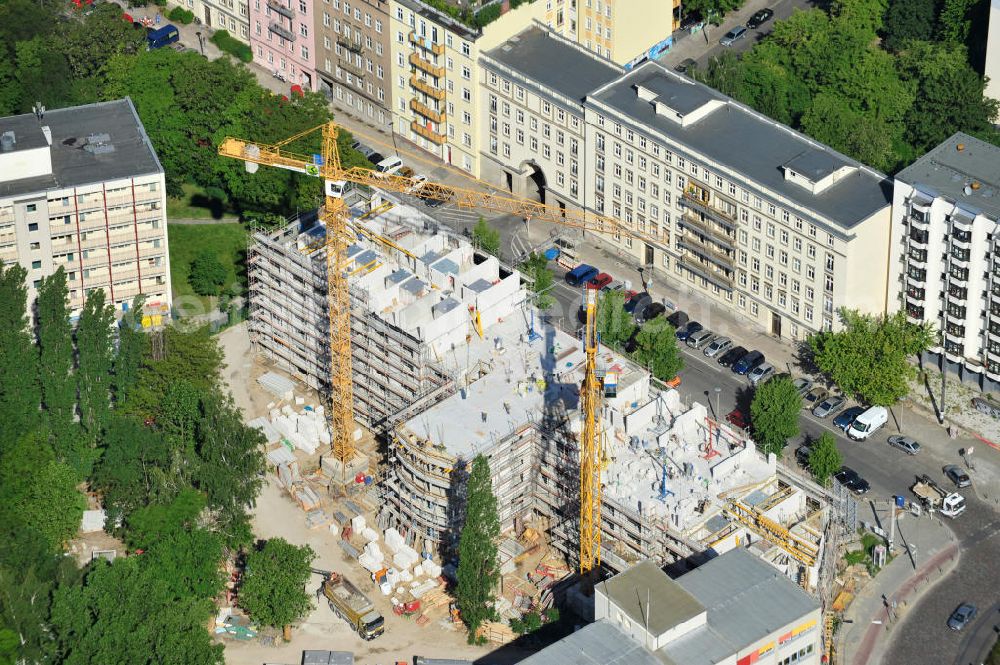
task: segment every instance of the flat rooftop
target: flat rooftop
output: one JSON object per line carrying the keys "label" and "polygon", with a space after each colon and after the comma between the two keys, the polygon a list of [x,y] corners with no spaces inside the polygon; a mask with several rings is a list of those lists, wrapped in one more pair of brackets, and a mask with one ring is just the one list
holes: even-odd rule
{"label": "flat rooftop", "polygon": [[[945,197],[973,213],[980,213],[1000,221],[1000,148],[959,131],[896,175],[897,179],[935,196]],[[976,189],[972,187],[973,182],[980,183]]]}
{"label": "flat rooftop", "polygon": [[498,62],[534,82],[543,89],[549,89],[575,100],[582,100],[590,92],[619,76],[623,70],[611,62],[598,57],[591,52],[581,48],[534,24],[497,47],[485,53],[487,57]]}
{"label": "flat rooftop", "polygon": [[[0,118],[0,134],[13,130],[16,140],[15,150],[37,149],[47,145],[42,126],[49,126],[52,136],[51,153],[52,173],[48,175],[0,182],[0,196],[14,196],[163,172],[150,141],[130,99],[125,99],[46,111],[40,121],[33,113]],[[105,140],[98,142],[89,140],[98,137]]]}
{"label": "flat rooftop", "polygon": [[[655,62],[647,62],[610,84],[589,94],[588,99],[606,105],[629,119],[639,127],[664,135],[683,148],[724,166],[742,177],[831,221],[842,231],[848,231],[857,224],[891,203],[892,183],[886,176],[748,108],[709,87],[667,69]],[[809,171],[830,172],[845,166],[856,167],[855,172],[845,176],[818,194],[785,179],[783,166],[800,159]],[[637,97],[636,84],[655,92],[667,106],[670,100],[682,107],[674,110],[692,110],[710,102],[722,102],[721,106],[686,127],[657,113],[652,104]]]}
{"label": "flat rooftop", "polygon": [[664,573],[654,561],[647,559],[597,585],[600,590],[628,615],[631,620],[646,627],[651,635],[659,635],[705,612],[705,607],[692,595]]}
{"label": "flat rooftop", "polygon": [[524,660],[519,661],[519,665],[664,665],[662,661],[611,622],[599,621],[585,626]]}

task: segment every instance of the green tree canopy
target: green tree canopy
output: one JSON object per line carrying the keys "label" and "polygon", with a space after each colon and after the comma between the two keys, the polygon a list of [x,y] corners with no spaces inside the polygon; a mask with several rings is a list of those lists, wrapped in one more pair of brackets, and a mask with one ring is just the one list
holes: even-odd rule
{"label": "green tree canopy", "polygon": [[225,285],[227,277],[226,270],[215,252],[210,248],[201,249],[191,262],[188,279],[195,293],[204,296],[218,296]]}
{"label": "green tree canopy", "polygon": [[305,615],[311,607],[311,595],[304,589],[311,573],[310,568],[315,555],[309,546],[295,546],[280,538],[267,540],[264,546],[248,554],[246,569],[239,597],[239,603],[253,619],[264,625],[279,627],[292,624]]}
{"label": "green tree canopy", "polygon": [[632,335],[636,327],[632,316],[624,309],[625,301],[625,293],[620,290],[612,290],[603,292],[598,295],[596,323],[601,342],[610,346],[619,347],[625,343]]}
{"label": "green tree canopy", "polygon": [[848,395],[868,404],[889,406],[908,394],[908,381],[916,372],[909,359],[930,348],[934,341],[934,334],[931,325],[918,325],[908,321],[903,311],[887,317],[866,315],[845,308],[838,311],[844,328],[840,331],[817,333],[809,339],[816,365]]}
{"label": "green tree canopy", "polygon": [[751,423],[754,439],[762,453],[780,455],[789,438],[797,435],[799,431],[799,418],[802,406],[802,400],[791,380],[786,376],[779,376],[758,385],[755,389],[750,407]]}
{"label": "green tree canopy", "polygon": [[484,217],[480,216],[478,221],[472,232],[472,238],[474,245],[486,252],[495,256],[499,256],[500,252],[500,236],[499,232],[488,224]]}
{"label": "green tree canopy", "polygon": [[115,322],[113,305],[106,304],[104,289],[97,289],[88,295],[76,329],[76,340],[78,363],[77,379],[80,419],[89,441],[95,441],[108,417],[110,410],[110,389],[113,352],[112,326]]}
{"label": "green tree canopy", "polygon": [[465,517],[459,541],[459,562],[457,572],[456,600],[470,635],[474,635],[481,624],[495,616],[496,589],[500,578],[498,558],[498,545],[500,526],[496,497],[493,493],[489,463],[484,456],[478,455],[473,461],[466,485]]}
{"label": "green tree canopy", "polygon": [[54,274],[42,278],[36,302],[37,342],[39,357],[40,379],[45,418],[54,441],[57,458],[70,464],[83,476],[90,467],[91,460],[78,434],[79,430],[74,421],[76,410],[76,381],[73,375],[73,346],[72,331],[69,319],[68,293],[65,270],[61,266]]}
{"label": "green tree canopy", "polygon": [[548,268],[548,261],[542,253],[531,253],[519,267],[522,273],[533,279],[531,289],[536,295],[536,306],[542,310],[550,309],[554,301],[550,291],[554,283],[554,278],[552,270]]}
{"label": "green tree canopy", "polygon": [[654,377],[663,381],[667,381],[673,378],[683,369],[684,360],[678,347],[675,328],[663,317],[658,317],[644,324],[635,337],[636,347],[633,357],[636,361],[650,369]]}
{"label": "green tree canopy", "polygon": [[938,0],[891,0],[884,22],[884,43],[887,48],[893,51],[899,51],[911,41],[926,41],[930,40],[935,30],[938,7]]}
{"label": "green tree canopy", "polygon": [[38,376],[38,357],[28,325],[27,308],[26,269],[15,264],[8,267],[0,265],[0,453],[8,445],[34,428],[38,423],[41,398]]}
{"label": "green tree canopy", "polygon": [[843,462],[843,457],[838,449],[833,435],[828,432],[823,432],[817,440],[812,444],[808,460],[808,466],[816,482],[825,486],[830,478],[841,466]]}

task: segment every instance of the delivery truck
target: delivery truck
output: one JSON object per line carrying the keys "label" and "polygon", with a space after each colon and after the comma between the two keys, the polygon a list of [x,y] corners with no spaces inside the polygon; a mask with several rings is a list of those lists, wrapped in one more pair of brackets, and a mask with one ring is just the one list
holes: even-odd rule
{"label": "delivery truck", "polygon": [[947,517],[953,518],[963,513],[966,506],[964,497],[957,493],[948,491],[941,487],[925,474],[918,477],[911,490],[919,499],[922,506],[929,510],[936,511]]}
{"label": "delivery truck", "polygon": [[350,624],[362,639],[372,640],[384,633],[384,618],[376,609],[371,600],[341,574],[335,572],[323,571],[324,581],[317,593],[317,598],[321,595],[326,598],[332,611]]}

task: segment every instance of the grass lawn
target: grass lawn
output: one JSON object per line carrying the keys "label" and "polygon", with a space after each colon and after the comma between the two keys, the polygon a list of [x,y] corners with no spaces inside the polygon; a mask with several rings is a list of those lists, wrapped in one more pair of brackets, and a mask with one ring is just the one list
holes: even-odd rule
{"label": "grass lawn", "polygon": [[207,198],[203,189],[193,184],[184,184],[182,188],[184,192],[184,196],[180,198],[167,197],[167,212],[168,220],[172,218],[181,219],[231,219],[235,221],[238,217],[227,210],[215,200]]}
{"label": "grass lawn", "polygon": [[182,297],[193,297],[201,301],[207,311],[212,304],[209,298],[195,295],[188,281],[189,265],[200,250],[207,247],[213,249],[227,272],[226,292],[235,282],[242,290],[246,290],[246,251],[247,231],[240,223],[227,223],[192,225],[168,224],[169,251],[173,297],[175,301]]}

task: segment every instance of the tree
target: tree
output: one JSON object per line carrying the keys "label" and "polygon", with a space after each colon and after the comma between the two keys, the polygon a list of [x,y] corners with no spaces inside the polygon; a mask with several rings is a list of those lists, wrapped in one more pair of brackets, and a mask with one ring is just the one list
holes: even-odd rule
{"label": "tree", "polygon": [[71,22],[63,40],[62,49],[70,68],[77,79],[83,79],[95,76],[99,73],[103,64],[111,57],[117,54],[135,54],[146,45],[145,32],[122,20],[121,9],[113,4],[94,4],[91,13],[80,21]]}
{"label": "tree", "polygon": [[226,282],[227,276],[225,268],[214,251],[208,248],[200,250],[191,263],[188,280],[192,288],[198,295],[207,296],[218,296]]}
{"label": "tree", "polygon": [[549,309],[555,301],[549,293],[554,283],[553,273],[548,267],[548,261],[543,254],[532,252],[520,266],[520,271],[532,279],[532,291],[536,294],[535,303],[538,308],[542,310]]}
{"label": "tree", "polygon": [[38,381],[38,356],[29,331],[26,313],[27,293],[25,281],[27,272],[23,267],[15,264],[8,267],[0,266],[0,454],[5,446],[31,430],[38,422],[41,397]]}
{"label": "tree", "polygon": [[797,435],[799,431],[799,417],[802,406],[801,398],[789,377],[779,376],[756,386],[750,407],[751,423],[755,440],[761,453],[780,455],[789,438]]}
{"label": "tree", "polygon": [[816,482],[824,486],[827,484],[828,480],[841,466],[843,462],[842,456],[837,447],[834,437],[828,432],[823,432],[818,439],[811,447],[808,459],[809,468]]}
{"label": "tree", "polygon": [[74,423],[76,398],[76,382],[72,375],[73,363],[73,350],[72,331],[69,319],[68,294],[65,271],[61,266],[54,274],[42,278],[36,302],[36,313],[41,392],[45,418],[54,440],[57,459],[69,462],[83,476],[90,466],[84,447],[78,439],[78,429]]}
{"label": "tree", "polygon": [[484,217],[480,216],[478,221],[472,232],[472,239],[475,246],[484,251],[495,256],[499,256],[500,252],[500,234],[487,223]]}
{"label": "tree", "polygon": [[688,14],[696,14],[702,17],[712,19],[715,25],[719,25],[722,19],[726,14],[743,6],[745,0],[690,0],[684,4],[684,11]]}
{"label": "tree", "polygon": [[139,327],[145,301],[145,297],[141,295],[134,299],[130,308],[121,319],[118,330],[118,350],[114,360],[113,367],[112,386],[115,403],[119,406],[126,403],[138,381],[140,369],[148,338]]}
{"label": "tree", "polygon": [[90,481],[93,488],[101,492],[109,524],[129,521],[133,511],[157,501],[167,500],[174,493],[165,491],[167,485],[165,481],[170,459],[167,446],[161,434],[153,428],[144,425],[131,417],[115,414],[108,421],[102,440],[102,453]]}
{"label": "tree", "polygon": [[498,559],[498,541],[500,533],[500,525],[496,498],[493,493],[489,463],[484,456],[478,455],[473,461],[466,485],[465,517],[460,536],[457,576],[456,600],[460,609],[462,618],[472,637],[483,622],[495,617],[495,591],[500,579]]}
{"label": "tree", "polygon": [[868,404],[889,406],[908,394],[908,381],[916,371],[907,358],[925,352],[934,342],[933,328],[928,324],[915,324],[908,321],[904,311],[888,316],[863,315],[854,310],[843,308],[839,312],[843,327],[842,331],[817,333],[809,341],[816,365],[838,385],[844,393]]}
{"label": "tree", "polygon": [[965,45],[969,35],[971,27],[971,13],[977,0],[943,0],[942,6],[938,19],[940,37],[943,41]]}
{"label": "tree", "polygon": [[105,295],[103,289],[97,289],[89,294],[85,302],[76,331],[78,370],[76,375],[79,395],[79,407],[81,423],[91,441],[95,441],[107,418],[110,408],[110,389],[113,352],[112,327],[115,321],[113,306],[105,304]]}
{"label": "tree", "polygon": [[310,567],[316,553],[308,546],[295,546],[280,538],[269,539],[262,547],[249,553],[238,602],[256,622],[268,626],[280,627],[294,623],[307,613],[311,607],[311,596],[304,589],[311,575]]}
{"label": "tree", "polygon": [[612,290],[599,294],[598,300],[596,325],[602,343],[617,347],[625,343],[632,335],[636,327],[632,316],[624,309],[625,301],[624,291],[618,290]]}
{"label": "tree", "polygon": [[893,51],[901,51],[910,41],[930,41],[936,26],[936,18],[938,6],[938,0],[891,0],[885,17],[884,28],[884,46]]}
{"label": "tree", "polygon": [[636,349],[633,355],[636,361],[648,368],[656,378],[665,381],[672,379],[683,369],[684,361],[677,344],[675,328],[663,317],[658,317],[644,324],[635,337]]}

